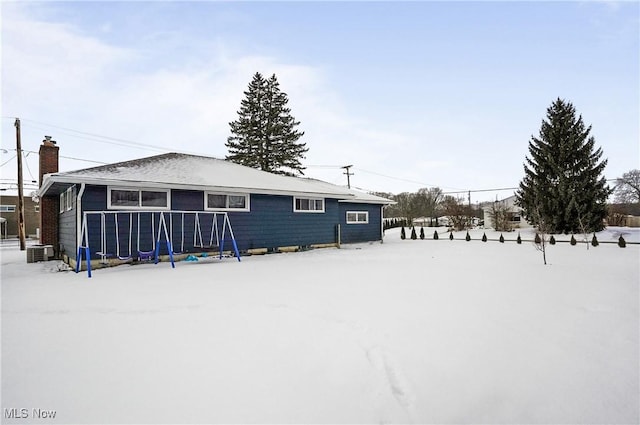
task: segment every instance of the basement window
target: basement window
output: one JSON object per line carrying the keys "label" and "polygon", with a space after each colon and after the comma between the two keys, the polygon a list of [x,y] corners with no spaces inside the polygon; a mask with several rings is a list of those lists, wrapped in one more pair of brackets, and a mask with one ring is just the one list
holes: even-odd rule
{"label": "basement window", "polygon": [[137,209],[158,210],[167,209],[170,203],[170,194],[169,190],[148,189],[135,189],[113,188],[108,188],[108,209]]}
{"label": "basement window", "polygon": [[347,211],[346,216],[346,224],[369,224],[369,213],[366,211]]}
{"label": "basement window", "polygon": [[315,213],[325,213],[325,204],[324,199],[320,198],[302,198],[294,197],[294,212]]}

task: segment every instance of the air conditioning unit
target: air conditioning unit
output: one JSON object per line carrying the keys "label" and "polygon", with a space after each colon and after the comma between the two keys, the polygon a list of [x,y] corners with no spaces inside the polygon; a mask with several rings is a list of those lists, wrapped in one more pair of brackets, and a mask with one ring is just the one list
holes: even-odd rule
{"label": "air conditioning unit", "polygon": [[47,261],[51,259],[54,255],[53,245],[35,245],[27,248],[27,263],[33,263],[43,261]]}

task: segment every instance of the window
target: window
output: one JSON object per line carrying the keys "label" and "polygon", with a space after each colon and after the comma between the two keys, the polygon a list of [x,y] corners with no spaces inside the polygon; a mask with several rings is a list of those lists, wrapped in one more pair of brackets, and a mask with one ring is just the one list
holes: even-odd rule
{"label": "window", "polygon": [[16,210],[16,206],[14,205],[0,205],[0,212],[15,212]]}
{"label": "window", "polygon": [[130,189],[108,188],[108,208],[113,209],[167,209],[170,204],[169,190],[137,189]]}
{"label": "window", "polygon": [[248,194],[227,194],[207,192],[205,194],[205,210],[217,210],[240,211],[249,211],[250,207],[249,196]]}
{"label": "window", "polygon": [[66,192],[62,192],[60,195],[59,204],[59,213],[63,213],[65,211],[66,201]]}
{"label": "window", "polygon": [[369,220],[369,213],[366,211],[347,211],[346,216],[346,220],[347,224],[368,224]]}
{"label": "window", "polygon": [[37,205],[34,205],[34,212],[38,212],[40,211],[40,207],[39,204],[35,204]]}
{"label": "window", "polygon": [[[68,211],[72,210],[75,205],[76,201],[76,191],[75,186],[71,186],[71,187],[67,189],[65,196],[66,200],[66,210]],[[62,206],[61,209],[62,211]]]}
{"label": "window", "polygon": [[310,198],[300,198],[294,197],[294,212],[325,213],[324,204],[324,199]]}

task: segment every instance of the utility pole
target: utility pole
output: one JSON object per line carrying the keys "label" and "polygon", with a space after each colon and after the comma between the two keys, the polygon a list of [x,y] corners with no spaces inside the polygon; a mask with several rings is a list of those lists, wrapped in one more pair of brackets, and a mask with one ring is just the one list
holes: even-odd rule
{"label": "utility pole", "polygon": [[349,170],[352,166],[353,168],[353,165],[347,165],[347,166],[340,167],[346,170],[346,172],[342,174],[345,174],[347,177],[347,182],[349,190],[351,188],[350,183],[350,176],[354,175],[352,172],[351,174]]}
{"label": "utility pole", "polygon": [[18,189],[18,234],[20,242],[20,250],[23,251],[26,249],[25,234],[24,211],[23,177],[22,168],[21,132],[20,131],[20,119],[16,118],[15,122],[16,132],[17,169]]}

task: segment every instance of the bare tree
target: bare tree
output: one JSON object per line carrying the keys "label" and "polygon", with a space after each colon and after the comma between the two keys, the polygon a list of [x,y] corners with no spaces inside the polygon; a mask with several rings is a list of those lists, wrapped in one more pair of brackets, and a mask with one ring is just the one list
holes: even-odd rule
{"label": "bare tree", "polygon": [[536,231],[536,236],[534,240],[534,245],[538,251],[542,252],[544,265],[547,265],[546,256],[546,246],[548,241],[549,227],[543,218],[539,207],[533,208],[533,213],[537,222]]}
{"label": "bare tree", "polygon": [[511,222],[511,218],[509,212],[509,208],[504,201],[495,201],[491,206],[489,211],[489,215],[493,224],[493,228],[497,231],[511,231],[513,230]]}
{"label": "bare tree", "polygon": [[442,202],[443,213],[448,216],[455,230],[462,230],[471,228],[473,212],[470,206],[464,204],[464,201],[455,198],[451,196],[445,196]]}
{"label": "bare tree", "polygon": [[417,216],[431,217],[431,225],[433,225],[433,218],[437,211],[443,195],[441,189],[437,187],[432,188],[423,188],[413,195],[412,202],[414,214]]}
{"label": "bare tree", "polygon": [[616,203],[636,203],[640,202],[640,169],[635,169],[623,174],[620,178],[616,179],[616,185],[614,191]]}

